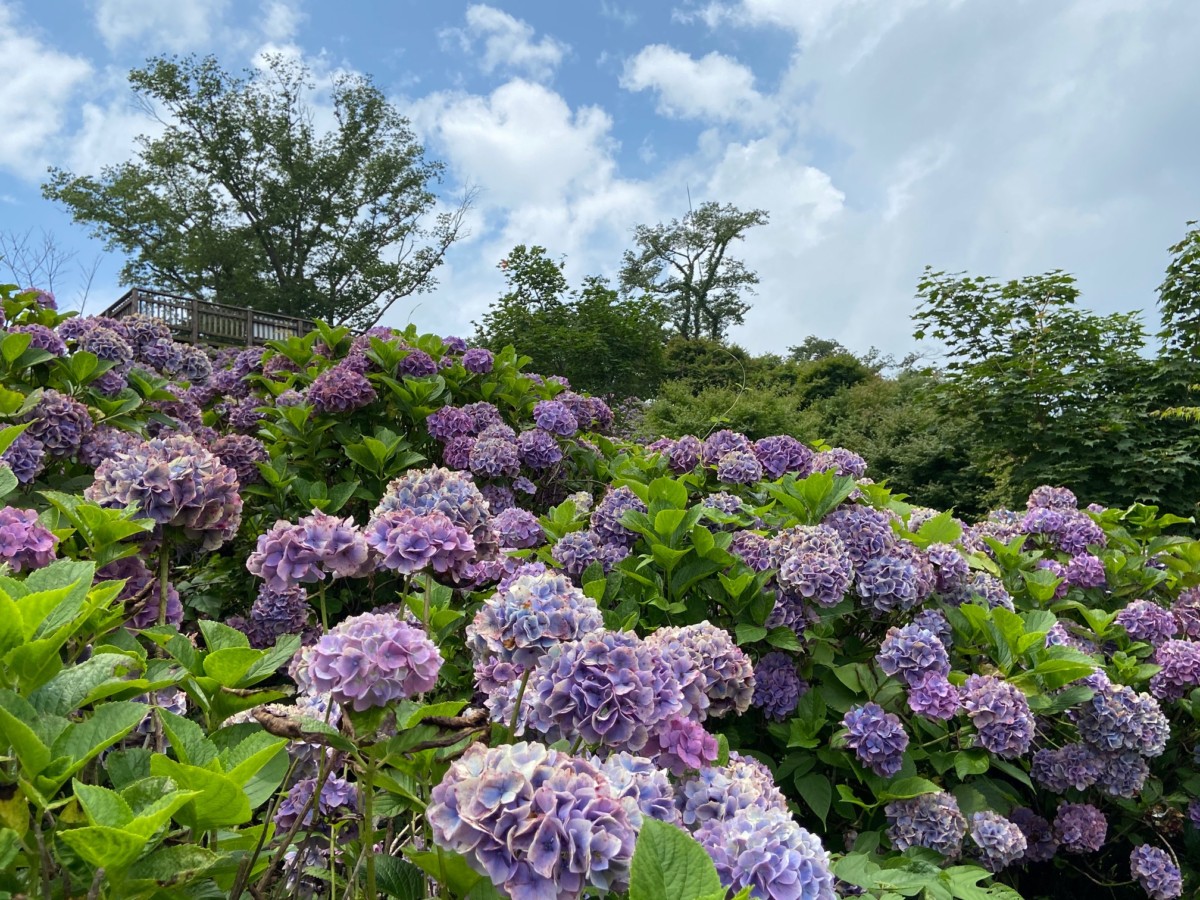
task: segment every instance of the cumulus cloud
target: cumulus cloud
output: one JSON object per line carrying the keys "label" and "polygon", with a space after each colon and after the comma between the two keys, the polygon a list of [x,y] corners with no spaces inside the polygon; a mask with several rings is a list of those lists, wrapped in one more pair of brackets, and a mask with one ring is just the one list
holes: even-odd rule
{"label": "cumulus cloud", "polygon": [[189,0],[185,2],[163,2],[159,0],[97,0],[94,16],[96,27],[109,49],[115,50],[126,45],[141,43],[151,49],[147,52],[182,52],[209,45],[229,5],[229,0]]}
{"label": "cumulus cloud", "polygon": [[466,9],[466,27],[444,30],[442,38],[457,42],[463,52],[477,56],[477,64],[483,72],[489,74],[499,71],[519,74],[535,80],[544,81],[551,77],[569,50],[569,46],[547,35],[535,41],[535,29],[526,22],[494,7],[483,4],[473,4]]}
{"label": "cumulus cloud", "polygon": [[764,111],[763,97],[755,90],[753,71],[728,56],[712,52],[698,59],[664,44],[655,44],[645,47],[626,63],[620,82],[622,87],[631,91],[654,90],[658,96],[658,109],[663,115],[718,121],[753,121],[760,118]]}

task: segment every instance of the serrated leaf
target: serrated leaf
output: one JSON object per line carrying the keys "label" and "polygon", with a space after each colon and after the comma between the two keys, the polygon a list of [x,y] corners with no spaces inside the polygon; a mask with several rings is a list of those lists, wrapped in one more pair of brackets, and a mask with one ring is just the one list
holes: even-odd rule
{"label": "serrated leaf", "polygon": [[629,900],[690,900],[721,891],[722,886],[711,858],[701,845],[679,827],[647,817],[638,835],[630,870]]}

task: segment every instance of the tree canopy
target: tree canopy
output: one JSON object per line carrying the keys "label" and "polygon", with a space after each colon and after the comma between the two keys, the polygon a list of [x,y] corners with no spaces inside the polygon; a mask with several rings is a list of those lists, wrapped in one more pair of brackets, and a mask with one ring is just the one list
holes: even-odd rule
{"label": "tree canopy", "polygon": [[321,130],[309,100],[314,88],[306,66],[279,54],[239,77],[222,69],[214,57],[156,57],[129,75],[137,99],[164,123],[158,137],[140,136],[134,159],[103,169],[97,178],[52,168],[42,193],[64,204],[78,222],[128,257],[120,275],[123,282],[224,303],[365,327],[401,298],[430,288],[447,249],[460,233],[467,204],[432,216],[437,200],[430,188],[441,177],[442,165],[427,160],[407,121],[366,76],[337,76],[330,90],[332,128]]}
{"label": "tree canopy", "polygon": [[768,213],[762,210],[743,211],[732,205],[706,202],[680,219],[652,226],[638,225],[634,233],[635,247],[624,254],[620,280],[621,292],[628,297],[641,294],[660,300],[667,312],[668,320],[675,332],[684,339],[707,338],[723,341],[732,325],[742,324],[750,307],[742,295],[753,292],[759,276],[728,253],[734,240],[743,240],[747,229],[768,223]]}

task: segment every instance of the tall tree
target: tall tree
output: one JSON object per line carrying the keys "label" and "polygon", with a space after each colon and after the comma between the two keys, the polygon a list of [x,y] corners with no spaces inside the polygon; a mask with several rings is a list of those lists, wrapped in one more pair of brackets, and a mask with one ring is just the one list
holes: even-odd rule
{"label": "tall tree", "polygon": [[732,325],[741,324],[750,306],[742,297],[747,293],[752,294],[759,278],[741,262],[728,254],[734,240],[743,240],[747,229],[768,223],[768,213],[762,210],[743,211],[730,204],[722,205],[710,201],[687,213],[682,219],[650,226],[638,225],[634,233],[635,247],[624,254],[620,280],[621,293],[631,296],[639,292],[662,301],[675,332],[684,339],[709,338],[722,341]]}
{"label": "tall tree", "polygon": [[66,205],[75,219],[128,257],[121,281],[230,304],[361,326],[370,325],[395,301],[434,285],[433,273],[460,232],[469,200],[428,220],[437,200],[430,188],[441,177],[442,165],[427,161],[406,120],[366,76],[339,75],[330,90],[333,128],[319,130],[309,99],[314,88],[305,65],[278,54],[240,78],[224,71],[214,57],[156,57],[129,75],[136,97],[165,126],[159,137],[139,137],[135,159],[103,169],[98,178],[52,169],[43,194]]}

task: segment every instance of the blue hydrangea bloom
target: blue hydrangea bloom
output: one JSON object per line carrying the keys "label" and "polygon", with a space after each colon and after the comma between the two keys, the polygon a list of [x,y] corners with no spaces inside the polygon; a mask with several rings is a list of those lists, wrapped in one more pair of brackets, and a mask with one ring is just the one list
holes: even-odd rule
{"label": "blue hydrangea bloom", "polygon": [[862,706],[853,708],[846,713],[842,721],[848,731],[846,742],[861,762],[882,777],[890,777],[896,774],[902,766],[904,753],[909,740],[898,717],[883,710],[878,704],[868,703]]}

